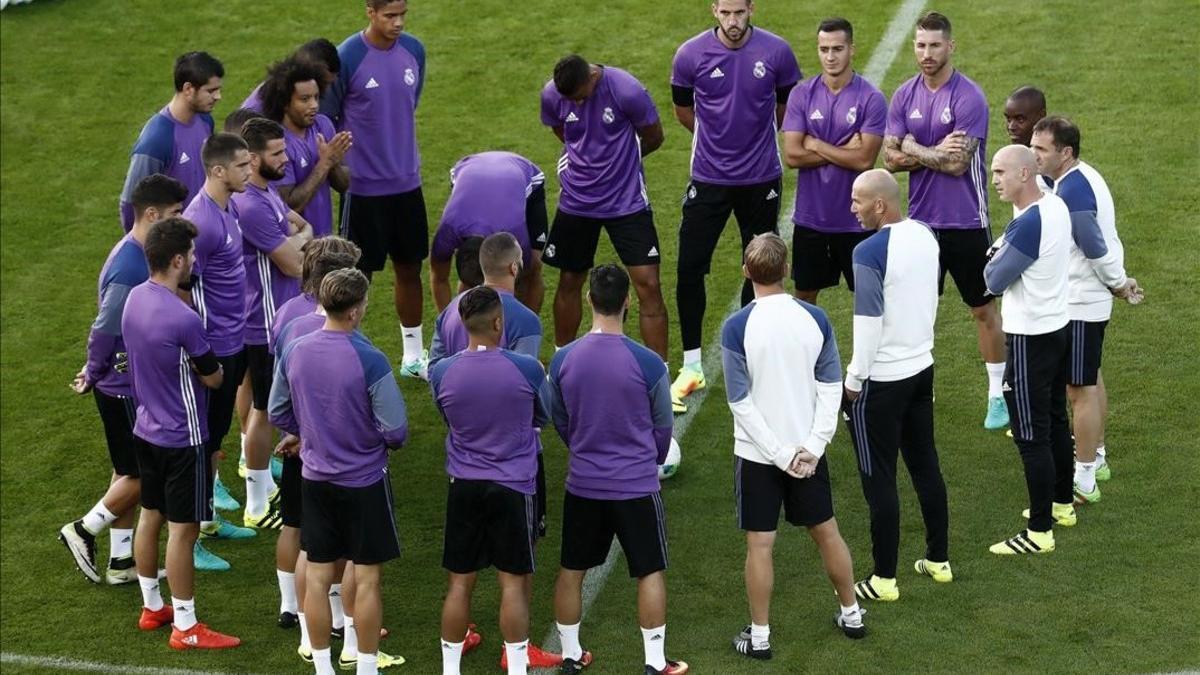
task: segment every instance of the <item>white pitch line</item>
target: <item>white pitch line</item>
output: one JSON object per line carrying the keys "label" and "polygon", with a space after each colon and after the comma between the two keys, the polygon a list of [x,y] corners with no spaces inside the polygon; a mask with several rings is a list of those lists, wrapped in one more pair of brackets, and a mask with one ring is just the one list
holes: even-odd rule
{"label": "white pitch line", "polygon": [[0,656],[0,663],[49,670],[59,672],[78,672],[121,673],[131,675],[228,675],[221,671],[209,671],[124,665],[53,656],[39,656],[2,652]]}
{"label": "white pitch line", "polygon": [[[864,78],[879,86],[890,68],[904,39],[911,30],[925,4],[925,0],[906,0],[895,12],[863,73]],[[582,592],[582,617],[586,617],[590,608],[603,588],[620,554],[618,542],[614,541],[603,564],[588,571],[584,580]],[[675,418],[674,433],[676,440],[681,440],[706,399],[707,387],[687,397],[688,412]],[[721,358],[720,339],[719,334],[704,348],[702,362],[707,380],[721,375]],[[560,647],[557,629],[551,627],[541,645],[550,652],[558,652]],[[794,201],[781,212],[779,224],[782,228],[789,223],[794,209]],[[740,307],[741,284],[737,289],[726,310],[726,316]],[[543,670],[536,672],[548,673],[553,671]]]}

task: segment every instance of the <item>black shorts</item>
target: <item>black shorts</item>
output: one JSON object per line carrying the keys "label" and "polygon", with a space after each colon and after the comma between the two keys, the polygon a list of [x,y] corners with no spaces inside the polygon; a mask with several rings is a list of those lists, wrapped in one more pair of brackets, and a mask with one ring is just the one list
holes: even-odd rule
{"label": "black shorts", "polygon": [[231,428],[236,402],[237,390],[242,383],[246,372],[246,350],[243,349],[235,354],[217,358],[223,370],[222,385],[217,389],[209,389],[209,396],[207,422],[209,437],[207,445],[211,453],[221,449],[221,444]]}
{"label": "black shorts", "polygon": [[540,450],[537,454],[537,462],[535,512],[536,533],[538,538],[544,538],[546,534],[547,496],[544,463],[543,458],[543,454]]}
{"label": "black shorts", "polygon": [[569,272],[586,272],[593,267],[601,229],[607,230],[611,241],[622,263],[628,267],[660,264],[659,242],[651,210],[647,209],[633,214],[611,218],[597,218],[571,214],[557,210],[542,257],[544,264]]}
{"label": "black shorts", "polygon": [[169,522],[186,523],[197,523],[213,519],[213,483],[214,467],[211,461],[211,454],[206,446],[201,445],[178,448],[164,448],[137,438],[137,454],[141,478],[140,504],[142,508],[161,512]]}
{"label": "black shorts", "polygon": [[368,486],[356,488],[338,486],[332,483],[302,479],[303,521],[301,527],[301,546],[308,556],[308,560],[315,563],[331,563],[343,558],[362,565],[380,564],[400,556],[400,544],[395,525],[393,501],[389,475],[385,472],[381,479]]}
{"label": "black shorts", "polygon": [[833,509],[829,473],[826,458],[822,457],[813,476],[803,479],[794,478],[774,465],[762,464],[735,457],[734,489],[738,526],[744,531],[772,532],[777,530],[781,505],[787,522],[796,526],[813,527],[833,518]]}
{"label": "black shorts", "polygon": [[442,565],[447,571],[458,574],[467,574],[479,571],[491,566],[502,572],[517,575],[532,574],[535,567],[534,547],[537,536],[535,496],[524,494],[491,481],[455,479],[451,477],[448,488]]}
{"label": "black shorts", "polygon": [[295,528],[301,527],[303,509],[302,508],[302,472],[303,464],[302,459],[298,456],[284,456],[280,486],[280,503],[281,521],[284,526]]}
{"label": "black shorts", "polygon": [[426,209],[422,189],[418,187],[412,191],[390,195],[372,196],[346,194],[343,199],[340,231],[342,236],[356,243],[363,251],[357,267],[367,273],[383,270],[388,257],[395,263],[421,263],[429,254],[429,232]]}
{"label": "black shorts", "polygon": [[547,244],[548,220],[544,185],[535,186],[526,200],[526,224],[531,250],[543,250]]}
{"label": "black shorts", "polygon": [[988,293],[983,274],[987,261],[988,250],[992,242],[989,230],[985,228],[971,229],[932,229],[940,247],[939,262],[939,295],[944,292],[945,273],[949,273],[958,289],[963,302],[972,308],[981,307],[992,301],[992,297]]}
{"label": "black shorts", "polygon": [[737,218],[743,251],[754,235],[777,231],[782,198],[782,178],[777,178],[760,184],[737,186],[718,185],[693,181],[689,183],[683,201],[680,234],[678,270],[679,276],[684,279],[701,277],[709,273],[712,256],[731,213]]}
{"label": "black shorts", "polygon": [[253,408],[260,411],[267,411],[269,397],[274,375],[274,356],[269,352],[267,344],[261,345],[246,345],[245,349],[246,359],[246,367],[249,374],[252,392]]}
{"label": "black shorts", "polygon": [[114,471],[117,475],[138,478],[140,474],[137,458],[137,443],[132,431],[136,420],[136,405],[131,397],[109,396],[98,389],[93,389],[93,394],[104,429],[110,460]]}
{"label": "black shorts", "polygon": [[1077,320],[1069,321],[1070,338],[1068,352],[1070,366],[1067,383],[1074,386],[1093,386],[1097,384],[1102,359],[1103,345],[1107,321],[1094,322]]}
{"label": "black shorts", "polygon": [[618,540],[626,557],[630,578],[640,578],[668,568],[668,548],[664,507],[659,493],[626,500],[602,500],[576,496],[568,490],[565,494],[563,511],[561,557],[561,567],[572,570],[586,570],[604,564],[615,536]]}
{"label": "black shorts", "polygon": [[853,232],[827,233],[796,224],[793,231],[792,250],[792,278],[798,291],[814,291],[838,286],[840,277],[845,279],[849,291],[854,292],[853,262],[852,258],[854,248],[873,233],[865,231]]}

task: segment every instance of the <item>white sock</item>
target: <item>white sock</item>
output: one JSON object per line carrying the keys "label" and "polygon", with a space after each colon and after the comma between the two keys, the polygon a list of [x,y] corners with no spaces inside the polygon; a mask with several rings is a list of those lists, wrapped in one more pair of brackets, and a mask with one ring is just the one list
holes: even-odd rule
{"label": "white sock", "polygon": [[356,675],[378,675],[377,652],[368,654],[364,653],[360,653],[357,658],[357,664]]}
{"label": "white sock", "polygon": [[769,639],[770,631],[769,624],[765,625],[759,625],[751,623],[751,645],[757,649],[765,648],[769,647]]}
{"label": "white sock", "polygon": [[[298,617],[301,633],[300,646],[311,651],[312,649],[308,628],[307,626],[304,611],[298,612]],[[329,650],[327,649],[324,651],[328,654]]]}
{"label": "white sock", "polygon": [[665,624],[659,627],[650,629],[641,628],[643,639],[645,663],[658,671],[666,669],[665,648]]}
{"label": "white sock", "polygon": [[861,612],[860,607],[856,601],[855,603],[850,606],[840,606],[842,616],[848,618],[860,613]]}
{"label": "white sock", "polygon": [[358,657],[357,635],[355,630],[353,617],[345,616],[343,644],[341,655],[342,660],[350,660]]}
{"label": "white sock", "polygon": [[267,512],[269,495],[274,491],[276,487],[269,468],[265,469],[247,469],[245,482],[246,486],[247,501],[246,512],[252,516],[261,516]]}
{"label": "white sock", "polygon": [[1089,463],[1079,462],[1075,462],[1074,476],[1074,480],[1080,491],[1087,493],[1094,491],[1096,486],[1095,474],[1098,463],[1094,461]]}
{"label": "white sock", "polygon": [[445,640],[441,640],[442,654],[442,671],[443,675],[461,675],[460,669],[463,650],[465,642],[450,643]]}
{"label": "white sock", "polygon": [[133,529],[122,529],[112,528],[110,531],[110,558],[116,559],[130,557],[132,553]]}
{"label": "white sock", "polygon": [[183,631],[191,629],[197,622],[194,598],[186,600],[176,598],[172,598],[172,603],[174,611],[174,616],[173,625],[177,628]]}
{"label": "white sock", "polygon": [[1101,445],[1096,448],[1097,462],[1097,466],[1102,466],[1107,463],[1105,457],[1106,453],[1105,446]]}
{"label": "white sock", "polygon": [[342,584],[337,583],[331,585],[329,593],[329,600],[331,612],[331,624],[333,628],[341,628],[346,625],[346,617],[344,612],[341,594],[342,592]]}
{"label": "white sock", "polygon": [[335,675],[331,659],[331,651],[329,647],[317,650],[312,650],[313,663],[315,667],[315,671],[317,675]]}
{"label": "white sock", "polygon": [[985,363],[988,377],[988,398],[1003,397],[1002,383],[1005,367],[1005,363]]}
{"label": "white sock", "polygon": [[277,569],[277,578],[281,596],[280,612],[298,613],[298,603],[296,594],[295,575],[296,574]]}
{"label": "white sock", "polygon": [[152,611],[157,611],[163,609],[164,603],[160,593],[159,582],[157,578],[149,578],[139,575],[138,579],[143,598],[143,606]]}
{"label": "white sock", "polygon": [[403,361],[413,361],[420,358],[424,349],[423,342],[422,326],[420,324],[410,327],[406,327],[401,324],[401,328],[403,349]]}
{"label": "white sock", "polygon": [[685,368],[690,367],[700,371],[702,360],[702,349],[690,349],[688,350],[684,350],[683,357],[683,364]]}
{"label": "white sock", "polygon": [[83,518],[82,522],[84,529],[93,535],[97,535],[106,528],[110,526],[117,518],[104,504],[101,499]]}
{"label": "white sock", "polygon": [[529,639],[515,643],[504,642],[504,647],[508,664],[507,675],[526,675],[528,667],[528,651]]}
{"label": "white sock", "polygon": [[566,625],[557,622],[557,629],[559,634],[562,647],[562,657],[576,660],[581,659],[583,652],[579,638],[580,624]]}

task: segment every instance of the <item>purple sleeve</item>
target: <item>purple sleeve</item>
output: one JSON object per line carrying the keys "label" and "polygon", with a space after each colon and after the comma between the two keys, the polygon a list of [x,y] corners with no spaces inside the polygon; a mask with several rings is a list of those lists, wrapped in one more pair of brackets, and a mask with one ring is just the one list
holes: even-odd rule
{"label": "purple sleeve", "polygon": [[455,228],[443,223],[436,230],[431,246],[431,259],[439,261],[446,261],[451,260],[454,252],[463,241]]}
{"label": "purple sleeve", "polygon": [[895,92],[891,101],[887,117],[885,131],[885,135],[896,137],[901,139],[908,133],[903,98],[904,89],[902,88]]}
{"label": "purple sleeve", "polygon": [[801,78],[801,71],[795,55],[786,42],[781,40],[776,56],[776,88],[790,87],[796,84]]}
{"label": "purple sleeve", "polygon": [[623,112],[627,115],[634,126],[638,128],[646,127],[657,123],[659,119],[657,108],[647,89],[631,76],[628,81],[623,83],[618,94],[618,101]]}
{"label": "purple sleeve", "polygon": [[666,458],[672,437],[673,423],[673,415],[671,401],[669,374],[664,370],[664,374],[650,388],[649,392],[652,412],[653,434],[657,450],[657,464],[662,464]]}
{"label": "purple sleeve", "polygon": [[962,130],[969,136],[982,140],[986,140],[988,132],[988,109],[987,102],[980,90],[975,87],[970,87],[965,91],[963,96],[957,99],[954,104],[955,130]]}
{"label": "purple sleeve", "polygon": [[553,84],[549,83],[543,88],[541,96],[541,121],[543,125],[553,128],[562,125],[558,118],[556,109],[558,96],[553,90]]}
{"label": "purple sleeve", "polygon": [[299,424],[295,416],[292,404],[289,383],[286,376],[286,363],[291,351],[286,351],[277,361],[275,368],[273,381],[269,396],[268,407],[269,422],[276,427],[288,433],[299,436],[300,432]]}
{"label": "purple sleeve", "polygon": [[93,327],[89,335],[87,347],[87,358],[85,370],[86,381],[90,384],[94,384],[110,370],[111,366],[110,359],[120,335],[114,335],[98,330]]}
{"label": "purple sleeve", "polygon": [[286,238],[273,220],[274,214],[267,204],[256,199],[254,202],[245,204],[241,210],[239,222],[244,240],[249,243],[255,248],[269,254],[286,242]]}
{"label": "purple sleeve", "polygon": [[693,58],[688,49],[689,43],[684,43],[677,51],[673,60],[671,80],[671,84],[675,86],[694,88],[695,84],[695,67],[693,63]]}
{"label": "purple sleeve", "polygon": [[881,92],[873,90],[868,96],[864,106],[864,121],[860,129],[860,133],[879,136],[883,136],[887,123],[887,111],[886,102]]}
{"label": "purple sleeve", "polygon": [[178,336],[180,343],[189,356],[194,357],[203,356],[211,351],[211,347],[205,337],[203,324],[199,316],[189,309],[185,309],[181,312],[186,318]]}
{"label": "purple sleeve", "polygon": [[807,133],[807,122],[806,107],[808,88],[802,85],[793,88],[789,95],[782,127],[783,132],[794,132]]}

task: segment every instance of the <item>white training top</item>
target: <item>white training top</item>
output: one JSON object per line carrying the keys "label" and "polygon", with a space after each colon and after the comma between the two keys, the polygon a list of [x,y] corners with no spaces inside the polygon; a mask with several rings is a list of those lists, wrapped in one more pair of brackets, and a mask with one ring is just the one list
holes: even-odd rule
{"label": "white training top", "polygon": [[1055,186],[1055,193],[1065,202],[1070,215],[1073,242],[1070,248],[1068,305],[1069,319],[1096,322],[1110,319],[1114,298],[1109,289],[1123,286],[1127,280],[1124,264],[1124,250],[1116,229],[1113,201],[1106,182],[1094,168],[1080,161],[1060,177]]}
{"label": "white training top", "polygon": [[1070,216],[1064,202],[1058,196],[1044,193],[1040,199],[1022,211],[1008,224],[1002,237],[993,246],[983,274],[989,293],[1002,297],[1001,312],[1004,333],[1023,335],[1041,335],[1060,329],[1067,324],[1068,265],[1071,242]]}

